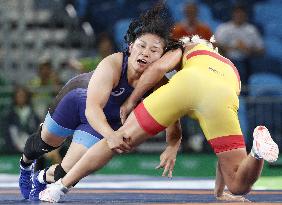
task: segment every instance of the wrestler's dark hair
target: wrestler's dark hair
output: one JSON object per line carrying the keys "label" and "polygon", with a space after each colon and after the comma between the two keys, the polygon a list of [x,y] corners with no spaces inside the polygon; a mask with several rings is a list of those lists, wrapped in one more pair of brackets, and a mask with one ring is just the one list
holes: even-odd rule
{"label": "wrestler's dark hair", "polygon": [[171,30],[173,24],[174,23],[170,20],[168,12],[163,3],[158,3],[158,4],[146,12],[140,15],[138,19],[134,19],[130,24],[126,34],[124,37],[126,43],[129,45],[135,41],[136,39],[144,34],[149,33],[154,34],[164,39],[165,45],[166,48],[169,43]]}
{"label": "wrestler's dark hair", "polygon": [[182,50],[182,54],[184,51],[184,47],[185,47],[183,42],[179,40],[173,38],[169,38],[168,42],[166,46],[165,51],[166,52],[170,50],[174,50],[179,48]]}

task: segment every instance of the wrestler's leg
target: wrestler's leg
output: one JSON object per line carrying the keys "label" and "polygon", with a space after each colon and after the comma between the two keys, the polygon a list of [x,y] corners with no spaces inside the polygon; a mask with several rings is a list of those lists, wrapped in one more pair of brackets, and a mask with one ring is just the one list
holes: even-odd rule
{"label": "wrestler's leg", "polygon": [[[177,91],[184,86],[177,80],[171,81],[167,85],[163,86],[144,100],[144,104],[140,103],[134,111],[129,116],[125,123],[116,133],[124,137],[125,142],[126,141],[134,147],[139,145],[151,136],[163,130],[182,116],[186,114],[185,112],[187,105],[186,95]],[[110,149],[105,138],[92,146],[67,174],[64,178],[63,178],[51,188],[51,187],[41,192],[41,200],[53,201],[54,200],[50,198],[53,193],[58,198],[54,201],[59,201],[60,195],[66,193],[61,193],[66,187],[70,187],[75,183],[94,171],[96,171],[103,167],[114,156],[115,152]],[[183,92],[186,93],[188,89],[184,89]],[[178,102],[176,107],[175,98]]]}
{"label": "wrestler's leg", "polygon": [[128,142],[131,146],[135,147],[141,144],[149,138],[152,137],[152,136],[147,133],[140,125],[136,117],[136,115],[135,113],[131,113],[127,119],[125,123],[118,131],[122,133],[124,133],[125,138],[129,139],[129,142]]}
{"label": "wrestler's leg", "polygon": [[97,143],[90,148],[82,157],[72,168],[64,177],[56,182],[57,183],[52,184],[40,193],[39,196],[40,200],[44,201],[55,202],[59,202],[60,198],[69,190],[65,187],[70,188],[74,184],[81,180],[84,177],[97,170],[101,168],[110,161],[110,159],[114,156],[115,152],[110,149],[107,143],[106,139],[102,139]]}
{"label": "wrestler's leg", "polygon": [[71,144],[66,155],[63,160],[62,163],[52,167],[46,170],[42,170],[33,177],[33,185],[34,185],[29,198],[33,198],[34,200],[38,200],[39,194],[41,191],[45,189],[47,183],[54,182],[64,177],[67,173],[74,165],[84,154],[88,149],[90,147],[101,139],[101,135],[93,130],[89,129],[91,125],[87,124],[82,124],[78,126],[73,135],[72,143]]}
{"label": "wrestler's leg", "polygon": [[[68,83],[61,91],[56,98],[55,103],[50,107],[49,111],[46,116],[41,130],[34,135],[29,138],[26,143],[23,155],[23,161],[26,163],[30,163],[44,154],[49,152],[60,146],[66,138],[74,133],[75,128],[79,125],[80,121],[77,115],[79,112],[77,101],[78,96],[82,96],[77,94],[81,92],[75,89],[69,91],[68,87],[72,86]],[[70,109],[70,107],[73,108],[75,109]]]}
{"label": "wrestler's leg", "polygon": [[94,130],[88,123],[83,123],[78,126],[77,127],[73,135],[72,143],[71,144],[62,162],[62,163],[55,167],[55,169],[51,168],[51,169],[47,171],[47,175],[46,180],[48,182],[53,182],[58,180],[59,179],[64,177],[69,170],[73,167],[76,162],[80,160],[81,157],[85,154],[87,150],[100,140],[102,137],[99,133]]}
{"label": "wrestler's leg", "polygon": [[216,176],[214,192],[214,196],[215,196],[217,200],[222,201],[231,201],[236,202],[234,201],[245,202],[251,202],[243,196],[238,195],[234,195],[227,192],[224,192],[224,187],[225,189],[226,184],[223,177],[222,172],[218,163],[217,162],[216,172]]}
{"label": "wrestler's leg", "polygon": [[62,179],[62,183],[67,187],[71,187],[71,186],[79,181],[84,177],[97,170],[101,168],[114,156],[114,152],[109,148],[106,140],[104,139],[103,139],[97,143],[90,148],[74,166],[69,171]]}
{"label": "wrestler's leg", "polygon": [[46,129],[45,122],[44,122],[43,126],[41,126],[39,130],[28,138],[25,145],[23,154],[20,160],[20,169],[19,186],[22,194],[25,199],[26,199],[30,198],[30,194],[32,189],[31,177],[33,169],[32,162],[37,159],[46,153],[56,149],[57,147],[61,145],[65,138],[55,135],[51,133]]}
{"label": "wrestler's leg", "polygon": [[[208,141],[211,145],[218,158],[218,164],[227,187],[232,194],[244,194],[248,193],[253,185],[260,175],[263,167],[263,160],[256,159],[250,155],[247,155],[246,149],[237,114],[238,104],[238,98],[234,93],[233,97],[231,95],[223,101],[217,100],[214,96],[213,101],[207,100],[206,104],[202,103],[202,107],[198,110],[197,117]],[[209,104],[209,110],[205,109]]]}
{"label": "wrestler's leg", "polygon": [[[52,119],[50,115],[47,115],[46,119],[43,126],[42,133],[42,141],[46,140],[45,144],[49,143],[53,145],[61,145],[68,135],[69,134],[73,133],[73,130],[68,129],[60,126]],[[41,170],[34,173],[31,178],[32,185],[32,189],[30,191],[29,196],[29,200],[35,201],[39,200],[39,193],[44,189],[45,189],[47,182],[46,177],[49,175],[46,175],[46,170],[47,172],[48,168]],[[44,152],[48,152],[49,150],[40,146],[39,146],[33,150],[34,154],[32,155],[29,156],[37,156],[36,153],[39,154],[44,151]],[[27,149],[27,153],[32,152],[32,149]],[[54,130],[55,135],[48,130]],[[34,152],[38,149],[42,151]]]}
{"label": "wrestler's leg", "polygon": [[[103,139],[91,147],[89,149],[77,163],[73,167],[66,175],[62,180],[63,186],[69,187],[91,173],[97,171],[108,163],[115,154],[108,146],[106,139]],[[130,136],[130,142],[132,146],[137,146],[141,143],[145,141],[149,136],[139,125],[134,114],[132,113],[127,120],[121,130],[117,130],[123,135]],[[88,162],[91,161],[91,163]]]}
{"label": "wrestler's leg", "polygon": [[[81,96],[76,93],[80,93],[80,90],[75,89],[68,92],[63,92],[57,96],[57,102],[50,108],[48,113],[46,116],[43,126],[41,139],[43,144],[48,147],[48,146],[53,145],[51,148],[56,145],[61,145],[66,138],[74,134],[75,130],[80,123],[79,113],[79,107],[77,103],[77,98]],[[36,172],[32,177],[32,183],[33,185],[29,195],[29,200],[38,200],[38,196],[41,190],[45,189],[46,185],[46,169]],[[42,152],[46,153],[50,151],[49,148],[47,149],[41,146],[35,146],[33,143],[33,149],[27,147],[26,152],[23,154],[29,159],[35,159],[42,154]],[[70,109],[71,106],[74,109]],[[30,142],[26,144],[31,144]]]}
{"label": "wrestler's leg", "polygon": [[[75,143],[77,142],[72,142],[65,156],[60,164],[53,166],[52,166],[47,170],[46,175],[46,182],[51,183],[52,183],[61,178],[64,177],[64,176],[85,153],[87,150],[87,148],[81,144]],[[56,174],[56,179],[54,179],[54,174]],[[57,167],[60,166],[59,168]]]}
{"label": "wrestler's leg", "polygon": [[247,155],[245,148],[240,148],[238,149],[234,149],[229,151],[223,152],[217,154],[218,160],[219,165],[226,184],[230,192],[234,194],[239,194],[239,195],[248,193],[251,189],[252,186],[260,176],[263,166],[264,160],[260,160],[256,159],[250,155]]}
{"label": "wrestler's leg", "polygon": [[44,154],[49,152],[55,149],[61,145],[65,139],[59,136],[53,134],[49,132],[45,125],[45,123],[43,123],[42,127],[28,139],[25,145],[25,147],[22,158],[23,162],[28,163],[26,164],[31,163],[36,159],[37,159]]}
{"label": "wrestler's leg", "polygon": [[[233,150],[223,153],[218,153],[219,163],[222,173],[227,184],[231,187],[234,194],[241,194],[246,193],[250,190],[252,186],[259,177],[261,173],[263,166],[264,160],[271,162],[276,161],[278,157],[279,151],[277,144],[273,141],[269,132],[266,127],[262,126],[257,126],[253,134],[254,139],[253,142],[253,147],[251,152],[247,157],[245,149],[241,149]],[[242,161],[240,163],[240,157]]]}

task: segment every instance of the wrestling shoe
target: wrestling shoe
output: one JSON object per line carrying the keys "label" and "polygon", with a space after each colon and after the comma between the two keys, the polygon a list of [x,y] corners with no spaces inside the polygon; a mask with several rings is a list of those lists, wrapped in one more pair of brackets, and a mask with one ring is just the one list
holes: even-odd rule
{"label": "wrestling shoe", "polygon": [[[46,187],[46,183],[40,183],[38,179],[38,175],[39,175],[41,171],[38,171],[34,173],[31,179],[32,183],[32,187],[29,195],[29,200],[34,201],[38,201],[39,199],[39,193],[45,189]],[[45,171],[44,169],[43,171]]]}
{"label": "wrestling shoe", "polygon": [[59,202],[62,198],[69,190],[69,189],[62,184],[61,179],[60,179],[56,182],[48,185],[47,188],[39,193],[39,199],[42,201],[51,202],[56,203],[54,202]]}
{"label": "wrestling shoe", "polygon": [[251,152],[252,156],[258,159],[263,159],[269,162],[275,162],[278,158],[279,150],[278,146],[273,140],[268,130],[265,126],[257,126],[254,131],[253,134],[254,139],[253,140],[253,146]]}
{"label": "wrestling shoe", "polygon": [[33,171],[34,163],[32,165],[27,168],[25,168],[20,165],[20,171],[19,182],[19,186],[22,196],[26,199],[30,198],[29,197],[30,192],[32,187],[31,176]]}

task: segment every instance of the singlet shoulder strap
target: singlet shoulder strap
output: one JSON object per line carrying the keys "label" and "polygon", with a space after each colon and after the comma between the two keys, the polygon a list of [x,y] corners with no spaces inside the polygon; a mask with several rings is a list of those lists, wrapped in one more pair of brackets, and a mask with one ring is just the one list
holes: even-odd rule
{"label": "singlet shoulder strap", "polygon": [[124,52],[123,53],[123,57],[122,68],[122,72],[121,72],[123,76],[127,71],[128,63],[128,55]]}

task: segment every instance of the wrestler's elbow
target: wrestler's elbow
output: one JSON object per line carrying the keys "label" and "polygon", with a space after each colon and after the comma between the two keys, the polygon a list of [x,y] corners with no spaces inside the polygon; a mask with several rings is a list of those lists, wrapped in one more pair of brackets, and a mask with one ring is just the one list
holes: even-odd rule
{"label": "wrestler's elbow", "polygon": [[85,115],[88,121],[91,115],[90,114],[91,112],[89,108],[87,106],[85,110]]}
{"label": "wrestler's elbow", "polygon": [[97,110],[94,105],[90,105],[92,106],[86,106],[85,111],[85,115],[89,123],[90,122],[95,121],[93,118],[96,116],[98,116],[98,114],[96,110]]}
{"label": "wrestler's elbow", "polygon": [[157,62],[152,63],[149,67],[147,71],[148,72],[154,75],[162,76],[171,69],[167,66],[168,65],[161,62],[155,61]]}

